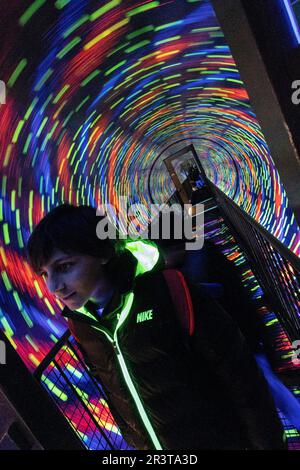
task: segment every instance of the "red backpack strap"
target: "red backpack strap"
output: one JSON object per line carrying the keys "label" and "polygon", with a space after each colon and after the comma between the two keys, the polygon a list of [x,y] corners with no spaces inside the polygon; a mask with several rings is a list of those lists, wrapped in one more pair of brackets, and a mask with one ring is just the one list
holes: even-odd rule
{"label": "red backpack strap", "polygon": [[168,285],[170,294],[173,301],[178,318],[184,330],[191,336],[193,335],[195,327],[194,312],[192,300],[189,288],[183,275],[180,271],[173,269],[167,269],[163,271],[164,277]]}

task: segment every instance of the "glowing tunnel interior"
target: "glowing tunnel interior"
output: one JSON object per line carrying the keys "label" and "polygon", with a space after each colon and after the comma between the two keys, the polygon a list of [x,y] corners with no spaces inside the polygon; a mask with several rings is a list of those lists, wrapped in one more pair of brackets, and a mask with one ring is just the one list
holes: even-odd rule
{"label": "glowing tunnel interior", "polygon": [[[66,329],[65,321],[54,314],[63,307],[48,294],[41,280],[33,274],[26,263],[24,246],[34,226],[50,209],[63,202],[98,205],[109,202],[118,205],[118,197],[126,195],[131,202],[150,205],[149,178],[152,198],[157,202],[167,201],[176,190],[162,159],[193,142],[209,179],[296,254],[300,253],[299,230],[242,81],[210,2],[205,0],[161,0],[157,1],[27,0],[21,3],[10,1],[1,13],[2,31],[0,64],[1,78],[6,84],[6,103],[1,105],[0,120],[1,137],[0,144],[1,179],[0,184],[0,215],[3,244],[0,249],[2,282],[0,319],[2,328],[28,367],[33,370]],[[141,216],[141,222],[146,224],[148,215],[146,210]]]}
{"label": "glowing tunnel interior", "polygon": [[[175,188],[162,159],[188,144],[193,143],[209,178],[246,211],[296,253],[300,252],[298,229],[276,170],[233,59],[209,1],[149,1],[145,2],[113,0],[109,2],[89,1],[57,1],[53,3],[37,0],[28,3],[22,12],[11,3],[3,12],[3,31],[1,69],[7,88],[6,104],[1,106],[1,187],[0,212],[4,244],[1,251],[4,268],[2,277],[6,287],[6,304],[18,309],[22,315],[12,321],[10,312],[2,312],[2,325],[11,338],[21,320],[30,328],[42,322],[37,316],[41,308],[50,312],[47,328],[57,322],[51,315],[57,307],[47,295],[39,279],[33,281],[31,272],[24,270],[24,245],[33,227],[48,210],[62,202],[98,204],[109,202],[118,206],[118,197],[126,195],[130,202],[141,203],[147,207],[150,202],[148,181],[151,169],[150,188],[155,202],[164,202],[174,193]],[[147,213],[141,213],[141,222],[147,223]]]}
{"label": "glowing tunnel interior", "polygon": [[[127,195],[131,201],[149,204],[148,179],[152,163],[167,146],[169,154],[179,140],[183,146],[193,141],[209,178],[266,228],[296,252],[300,250],[294,220],[289,210],[286,197],[242,82],[211,5],[208,1],[128,2],[55,1],[55,5],[40,0],[31,3],[18,18],[12,6],[8,7],[3,19],[9,32],[4,39],[3,50],[7,54],[1,61],[8,89],[7,103],[1,114],[1,128],[5,128],[1,149],[3,160],[2,199],[12,212],[9,226],[5,226],[5,235],[20,248],[33,225],[50,208],[62,201],[97,204],[108,202],[117,203],[118,195]],[[150,183],[156,200],[165,201],[176,190],[160,158]]]}

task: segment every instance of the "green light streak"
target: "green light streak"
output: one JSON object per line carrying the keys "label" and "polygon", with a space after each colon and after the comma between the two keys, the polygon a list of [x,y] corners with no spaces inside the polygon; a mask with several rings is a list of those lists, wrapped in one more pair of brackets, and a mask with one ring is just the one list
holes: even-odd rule
{"label": "green light streak", "polygon": [[136,44],[126,49],[125,48],[125,53],[130,53],[149,44],[152,42],[149,40],[143,40]]}
{"label": "green light streak", "polygon": [[42,194],[43,192],[43,183],[44,179],[42,175],[40,176],[39,187],[39,193]]}
{"label": "green light streak", "polygon": [[29,133],[29,134],[25,143],[23,150],[23,154],[27,154],[28,148],[32,137],[32,133]]}
{"label": "green light streak", "polygon": [[53,96],[52,92],[50,95],[49,93],[49,95],[40,109],[41,116],[42,115],[43,115],[45,111],[46,108],[51,100]]}
{"label": "green light streak", "polygon": [[40,288],[37,280],[34,280],[34,285],[37,292],[38,296],[40,299],[44,297],[43,296],[42,292]]}
{"label": "green light streak", "polygon": [[47,385],[48,389],[61,400],[65,402],[68,400],[68,396],[64,393],[59,388],[55,386],[53,382],[51,381],[43,374],[42,377],[43,382]]}
{"label": "green light streak", "polygon": [[16,207],[15,208],[16,192],[15,190],[12,190],[11,195],[11,210],[14,211],[15,211]]}
{"label": "green light streak", "polygon": [[24,248],[24,244],[22,236],[21,230],[17,230],[17,236],[19,248],[22,248],[20,249]]}
{"label": "green light streak", "polygon": [[58,191],[59,180],[59,176],[57,176],[56,179],[55,189],[55,193],[59,192]]}
{"label": "green light streak", "polygon": [[99,113],[94,120],[93,122],[92,120],[91,126],[91,130],[95,125],[98,120],[99,120],[102,115],[102,113]]}
{"label": "green light streak", "polygon": [[72,110],[68,115],[65,120],[64,120],[62,124],[62,128],[64,128],[67,124],[71,118],[74,113],[74,110]]}
{"label": "green light streak", "polygon": [[49,141],[52,137],[55,131],[59,124],[59,123],[58,119],[54,124],[51,130],[47,135],[47,138]]}
{"label": "green light streak", "polygon": [[[79,379],[81,379],[83,375],[82,373],[81,373],[77,370],[70,364],[67,364],[66,369],[67,367],[67,369],[71,374]],[[87,394],[87,399],[89,398]]]}
{"label": "green light streak", "polygon": [[181,20],[177,21],[169,23],[162,25],[159,26],[155,28],[155,31],[158,31],[169,28],[170,27],[176,26],[182,24],[183,22],[184,21]]}
{"label": "green light streak", "polygon": [[8,291],[8,292],[12,290],[12,286],[8,277],[7,273],[4,271],[2,271],[1,274],[3,281],[7,291]]}
{"label": "green light streak", "polygon": [[14,336],[14,332],[10,326],[6,318],[4,317],[2,317],[1,320],[1,322],[3,326],[5,332],[8,337],[12,337]]}
{"label": "green light streak", "polygon": [[293,356],[293,352],[291,352],[285,355],[282,355],[281,358],[284,359],[289,359]]}
{"label": "green light streak", "polygon": [[81,38],[77,36],[60,51],[56,56],[57,58],[61,59],[73,48],[79,43],[81,42]]}
{"label": "green light streak", "polygon": [[155,42],[155,45],[158,45],[168,43],[179,39],[182,37],[179,35],[171,37]]}
{"label": "green light streak", "polygon": [[266,322],[266,326],[270,326],[276,323],[278,323],[278,319],[274,319],[272,320],[267,323]]}
{"label": "green light streak", "polygon": [[32,17],[46,2],[46,0],[36,0],[27,8],[23,14],[19,19],[19,23],[21,26],[25,26]]}
{"label": "green light streak", "polygon": [[220,29],[219,27],[203,27],[205,28],[200,28],[192,29],[192,32],[198,32],[213,31],[215,30],[216,31]]}
{"label": "green light streak", "polygon": [[38,101],[38,100],[37,96],[32,102],[27,111],[24,117],[24,120],[28,120],[28,119],[30,116],[34,108]]}
{"label": "green light streak", "polygon": [[77,29],[87,21],[89,20],[89,16],[87,15],[85,15],[77,21],[68,29],[63,33],[63,38],[65,39],[73,32]]}
{"label": "green light streak", "polygon": [[52,315],[55,315],[55,312],[52,306],[47,298],[44,298],[44,300],[49,310]]}
{"label": "green light streak", "polygon": [[48,120],[48,117],[45,117],[42,122],[37,132],[36,136],[39,137],[40,137],[41,134]]}
{"label": "green light streak", "polygon": [[8,224],[6,223],[4,224],[3,225],[3,235],[5,244],[8,245],[10,244],[10,240],[9,233]]}
{"label": "green light streak", "polygon": [[183,74],[177,74],[169,76],[163,78],[164,81],[179,77],[183,76],[181,75]]}
{"label": "green light streak", "polygon": [[60,99],[66,92],[70,87],[69,83],[68,85],[67,83],[60,91],[57,95],[53,101],[53,104],[57,104],[57,103]]}
{"label": "green light streak", "polygon": [[115,53],[123,49],[129,45],[131,43],[129,42],[125,42],[125,43],[118,47],[114,49],[106,55],[108,56],[106,57],[109,57],[113,55]]}
{"label": "green light streak", "polygon": [[56,342],[57,344],[58,340],[54,335],[55,334],[50,334],[50,337],[55,344]]}
{"label": "green light streak", "polygon": [[168,89],[178,86],[182,85],[178,82],[177,83],[169,84],[171,85],[164,86],[164,90]]}
{"label": "green light streak", "polygon": [[104,74],[106,76],[110,75],[113,72],[117,69],[123,66],[123,65],[128,61],[124,60],[118,63],[114,66],[106,71]]}
{"label": "green light streak", "polygon": [[144,35],[143,34],[154,30],[154,26],[152,25],[148,25],[148,26],[141,28],[133,32],[126,35],[126,38],[130,40],[140,35]]}
{"label": "green light streak", "polygon": [[91,73],[81,82],[80,86],[83,87],[87,85],[91,80],[100,74],[100,70],[98,69],[95,70]]}
{"label": "green light streak", "polygon": [[123,96],[122,98],[121,98],[116,102],[112,105],[111,105],[110,109],[113,109],[125,99]]}
{"label": "green light streak", "polygon": [[161,4],[160,3],[159,1],[154,1],[149,3],[148,3],[139,7],[135,8],[130,11],[126,13],[126,16],[131,17],[149,10],[157,7]]}
{"label": "green light streak", "polygon": [[24,120],[20,120],[18,123],[18,124],[12,139],[12,143],[16,143],[18,139],[20,133],[24,124]]}
{"label": "green light streak", "polygon": [[211,38],[223,37],[221,38],[225,37],[224,36],[222,32],[223,31],[220,31],[216,32],[212,32],[210,35]]}
{"label": "green light streak", "polygon": [[162,70],[178,66],[182,65],[180,61],[179,63],[176,63],[165,66],[161,68]]}
{"label": "green light streak", "polygon": [[[165,61],[160,61],[162,62],[159,62],[150,66],[140,69],[128,76],[127,76],[125,81],[123,82],[126,83],[127,83],[131,81],[131,79],[142,72],[145,72],[152,69],[157,67],[165,63]],[[145,74],[144,76],[140,77],[140,79],[141,79],[145,78]],[[122,72],[125,73],[126,73],[127,69]],[[149,74],[150,75],[153,73]]]}
{"label": "green light streak", "polygon": [[244,83],[240,80],[230,78],[226,78],[228,79],[226,80],[234,83],[242,84]]}
{"label": "green light streak", "polygon": [[107,3],[102,7],[97,10],[90,15],[90,21],[93,21],[97,19],[101,16],[117,6],[121,4],[121,0],[113,0]]}
{"label": "green light streak", "polygon": [[[202,71],[201,74],[206,75],[216,75],[221,73],[218,71],[210,71],[204,70],[206,71]],[[223,80],[221,77],[220,80]],[[218,79],[217,77],[216,79]]]}
{"label": "green light streak", "polygon": [[17,305],[19,310],[21,311],[22,309],[22,305],[19,295],[17,291],[14,291],[13,294],[13,296]]}
{"label": "green light streak", "polygon": [[[77,112],[81,109],[84,104],[89,100],[90,96],[91,95],[87,95],[81,102],[77,107],[75,110]],[[79,131],[80,133],[80,130],[82,126],[80,126]]]}
{"label": "green light streak", "polygon": [[225,71],[234,72],[238,73],[238,70],[234,68],[222,67],[221,66],[219,70]]}
{"label": "green light streak", "polygon": [[69,3],[70,3],[71,0],[57,0],[55,3],[55,7],[58,9],[62,9]]}
{"label": "green light streak", "polygon": [[[34,88],[34,91],[40,91],[43,86],[48,79],[53,73],[53,69],[49,68],[44,74]],[[36,100],[38,99],[36,98],[35,98]]]}
{"label": "green light streak", "polygon": [[29,335],[25,335],[26,340],[27,340],[32,347],[33,347],[36,352],[40,351],[39,350],[38,346],[37,346]]}
{"label": "green light streak", "polygon": [[22,187],[22,177],[19,177],[18,180],[18,197],[21,197]]}
{"label": "green light streak", "polygon": [[123,118],[127,113],[131,111],[131,108],[128,108],[130,109],[126,109],[121,115],[120,113],[120,118]]}
{"label": "green light streak", "polygon": [[156,79],[144,85],[143,88],[146,88],[150,86],[155,83],[160,82],[160,79]]}
{"label": "green light streak", "polygon": [[205,56],[208,58],[214,58],[212,59],[219,58],[223,58],[227,59],[232,57],[231,56],[229,53],[225,55],[213,54],[212,54]]}
{"label": "green light streak", "polygon": [[76,391],[78,395],[82,398],[83,398],[84,402],[87,404],[89,399],[89,395],[82,390],[78,387],[74,385],[73,386],[73,387]]}
{"label": "green light streak", "polygon": [[10,88],[12,88],[18,78],[26,66],[27,64],[27,59],[25,58],[23,58],[19,63],[7,82],[7,86]]}

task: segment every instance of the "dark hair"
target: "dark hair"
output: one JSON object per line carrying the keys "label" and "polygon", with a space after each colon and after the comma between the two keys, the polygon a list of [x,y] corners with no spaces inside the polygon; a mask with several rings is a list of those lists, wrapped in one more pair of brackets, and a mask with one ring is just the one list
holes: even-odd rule
{"label": "dark hair", "polygon": [[96,215],[96,209],[91,206],[85,205],[75,206],[68,204],[64,204],[55,208],[46,215],[38,224],[35,228],[30,237],[27,244],[27,254],[29,262],[35,272],[39,271],[41,266],[46,264],[56,249],[69,253],[73,252],[90,255],[95,257],[111,259],[115,253],[114,242],[108,238],[104,240],[98,238],[96,234],[96,225],[102,218]]}

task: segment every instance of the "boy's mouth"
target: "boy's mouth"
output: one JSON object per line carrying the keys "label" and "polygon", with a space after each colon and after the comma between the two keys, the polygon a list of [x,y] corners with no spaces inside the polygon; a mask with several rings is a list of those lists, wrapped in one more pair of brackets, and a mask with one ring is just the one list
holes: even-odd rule
{"label": "boy's mouth", "polygon": [[76,293],[77,292],[74,292],[68,295],[61,300],[65,301],[68,300],[73,297]]}

